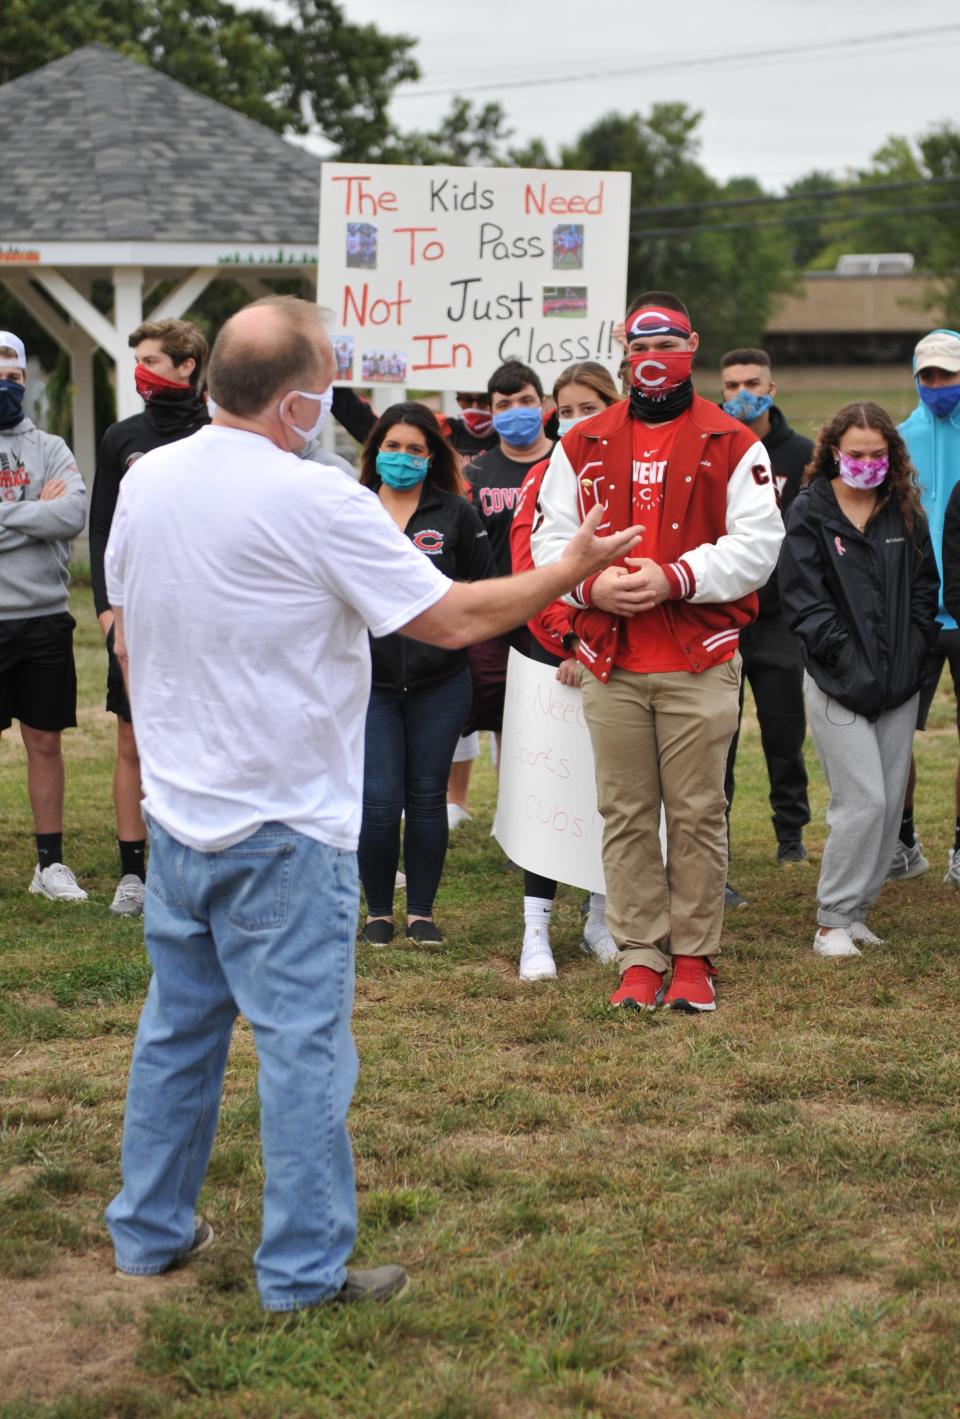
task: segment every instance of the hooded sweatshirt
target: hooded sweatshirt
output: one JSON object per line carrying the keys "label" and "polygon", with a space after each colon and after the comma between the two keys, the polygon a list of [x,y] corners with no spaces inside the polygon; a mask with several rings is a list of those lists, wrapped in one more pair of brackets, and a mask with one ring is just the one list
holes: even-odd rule
{"label": "hooded sweatshirt", "polygon": [[[948,418],[938,418],[921,401],[913,413],[898,427],[919,476],[922,505],[927,517],[931,539],[942,586],[944,577],[942,548],[946,510],[953,489],[960,481],[960,404]],[[946,610],[941,599],[937,620],[944,629],[955,630],[959,624]]]}
{"label": "hooded sweatshirt", "polygon": [[[28,417],[0,433],[0,620],[38,617],[65,612],[68,608],[68,563],[70,539],[82,532],[85,520],[85,488],[73,454],[61,438],[37,429]],[[43,487],[57,479],[65,481],[67,490],[62,497],[40,502]]]}

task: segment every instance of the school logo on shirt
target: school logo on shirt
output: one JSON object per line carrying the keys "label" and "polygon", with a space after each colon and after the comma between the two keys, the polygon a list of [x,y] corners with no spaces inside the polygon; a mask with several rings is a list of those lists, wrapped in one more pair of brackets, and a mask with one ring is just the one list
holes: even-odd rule
{"label": "school logo on shirt", "polygon": [[667,460],[657,460],[647,461],[633,459],[632,478],[634,486],[634,502],[649,505],[659,505],[662,497],[662,488],[667,464]]}
{"label": "school logo on shirt", "polygon": [[426,528],[416,533],[412,539],[413,545],[426,554],[432,556],[438,556],[442,554],[444,545],[444,535],[440,530]]}
{"label": "school logo on shirt", "polygon": [[18,501],[23,498],[23,491],[30,483],[30,477],[20,458],[15,463],[4,453],[0,452],[0,494],[4,500],[9,502]]}

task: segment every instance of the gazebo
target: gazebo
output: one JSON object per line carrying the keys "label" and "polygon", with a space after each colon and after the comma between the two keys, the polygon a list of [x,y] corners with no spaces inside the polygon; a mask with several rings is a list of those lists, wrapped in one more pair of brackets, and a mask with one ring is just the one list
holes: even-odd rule
{"label": "gazebo", "polygon": [[[230,277],[255,296],[268,292],[264,277],[316,275],[320,161],[273,131],[100,44],[91,44],[0,87],[0,100],[22,143],[5,181],[0,241],[0,282],[70,356],[74,389],[74,450],[88,486],[96,463],[92,355],[98,346],[115,362],[118,417],[126,417],[143,407],[133,384],[134,359],[126,338],[143,317],[144,302],[161,283],[176,283],[149,312],[150,319],[182,316],[215,278]],[[104,315],[90,300],[93,281],[107,278],[113,287],[113,309]]]}

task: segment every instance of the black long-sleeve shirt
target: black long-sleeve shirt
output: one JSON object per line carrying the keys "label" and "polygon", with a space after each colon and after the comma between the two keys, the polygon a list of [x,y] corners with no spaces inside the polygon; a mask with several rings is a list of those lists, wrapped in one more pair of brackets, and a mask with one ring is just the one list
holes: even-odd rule
{"label": "black long-sleeve shirt", "polygon": [[186,398],[154,398],[147,403],[143,412],[116,423],[108,428],[100,444],[90,505],[89,544],[92,589],[97,616],[111,609],[106,589],[104,557],[122,480],[129,468],[145,453],[187,437],[211,421],[205,403],[197,394]]}

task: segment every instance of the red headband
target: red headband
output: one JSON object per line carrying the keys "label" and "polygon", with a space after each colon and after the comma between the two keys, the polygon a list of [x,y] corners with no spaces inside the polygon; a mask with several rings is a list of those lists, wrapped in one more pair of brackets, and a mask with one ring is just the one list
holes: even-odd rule
{"label": "red headband", "polygon": [[682,312],[669,309],[665,310],[650,306],[646,306],[633,311],[626,319],[627,340],[660,336],[672,336],[685,339],[691,335],[691,326],[689,320]]}

